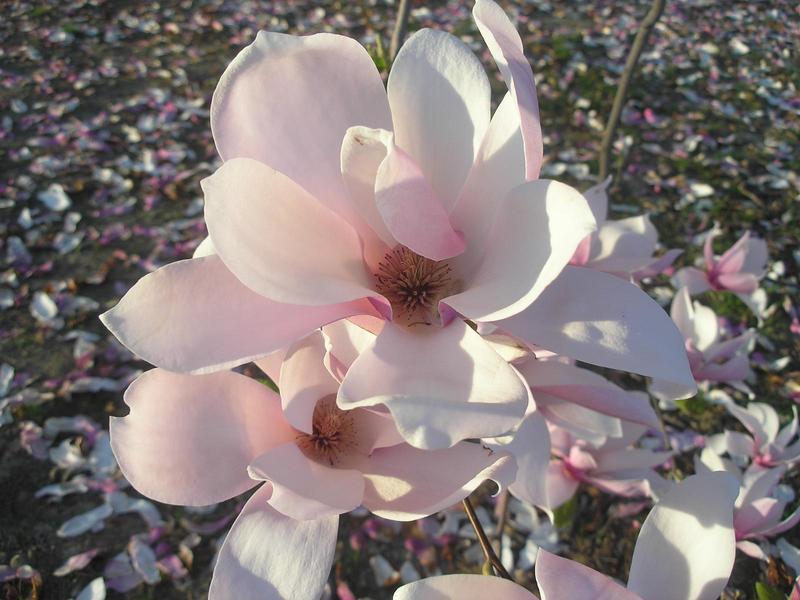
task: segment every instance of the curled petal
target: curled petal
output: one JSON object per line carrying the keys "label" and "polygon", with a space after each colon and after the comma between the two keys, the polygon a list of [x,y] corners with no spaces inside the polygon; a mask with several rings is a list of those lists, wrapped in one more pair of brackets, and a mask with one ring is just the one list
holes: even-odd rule
{"label": "curled petal", "polygon": [[497,452],[479,444],[462,442],[450,448],[430,451],[417,449],[405,444],[376,450],[361,468],[366,482],[364,493],[364,505],[379,516],[395,520],[408,521],[431,515],[456,503],[466,497],[483,482],[491,478],[502,487],[514,480],[516,466],[512,457],[505,452]]}
{"label": "curled petal", "polygon": [[[340,148],[347,128],[358,125],[391,130],[391,116],[382,80],[366,50],[356,41],[348,37],[324,33],[308,36],[296,36],[260,31],[252,44],[241,51],[225,70],[213,95],[211,106],[211,128],[218,151],[225,162],[234,158],[251,158],[277,169],[347,219],[349,215],[340,169]],[[324,90],[324,101],[320,101],[319,90]]]}
{"label": "curled petal", "polygon": [[303,598],[314,599],[321,597],[333,562],[338,528],[338,515],[312,520],[298,521],[281,514],[268,504],[272,491],[269,484],[265,484],[251,496],[226,537],[218,555],[209,592],[209,600],[290,600]]}
{"label": "curled petal", "polygon": [[203,180],[202,185],[206,197],[205,216],[210,235],[219,256],[237,278],[254,291],[275,301],[318,306],[377,295],[371,290],[372,283],[364,266],[360,239],[350,224],[332,212],[285,175],[252,159],[239,158],[227,161],[210,177]]}
{"label": "curled petal", "polygon": [[735,478],[727,474],[716,472],[692,476],[674,486],[664,494],[648,516],[641,528],[632,559],[628,588],[646,600],[712,600],[718,597],[728,581],[735,555],[735,542],[733,526],[733,505],[739,491],[739,485]]}
{"label": "curled petal", "polygon": [[272,302],[240,283],[216,255],[172,263],[140,279],[127,293],[114,308],[101,315],[102,322],[128,349],[152,364],[171,371],[187,373],[207,373],[233,367],[264,356],[287,345],[322,325],[356,314],[375,314],[374,308],[365,300],[313,307]]}
{"label": "curled petal", "polygon": [[564,356],[602,366],[641,374],[677,383],[681,386],[681,395],[692,396],[697,390],[690,370],[681,334],[660,306],[638,287],[611,275],[583,268],[567,266],[530,307],[517,315],[495,324],[526,342],[540,346]]}
{"label": "curled petal", "polygon": [[423,29],[410,36],[400,50],[393,64],[387,84],[387,91],[393,120],[396,143],[424,169],[425,175],[448,212],[457,198],[488,125],[490,116],[490,86],[482,64],[469,48],[457,38],[442,31]]}
{"label": "curled petal", "polygon": [[473,17],[515,101],[518,111],[524,145],[526,168],[526,179],[530,181],[538,178],[543,158],[543,144],[537,94],[532,70],[523,52],[522,39],[505,13],[493,0],[477,0],[473,10]]}
{"label": "curled petal", "polygon": [[465,598],[494,598],[506,600],[538,600],[535,596],[524,588],[511,581],[496,577],[468,574],[457,574],[432,577],[410,583],[399,588],[393,596],[393,600],[457,600]]}
{"label": "curled petal", "polygon": [[408,443],[419,448],[428,449],[446,448],[464,439],[494,436],[510,430],[522,417],[528,402],[528,391],[518,373],[474,331],[458,318],[446,327],[417,326],[414,330],[387,323],[376,339],[352,364],[340,386],[337,403],[344,409],[384,404],[394,416],[398,429]]}
{"label": "curled petal", "polygon": [[125,402],[131,409],[127,417],[111,417],[111,445],[123,474],[139,492],[161,502],[184,505],[208,505],[236,496],[255,485],[246,472],[248,463],[264,451],[294,438],[295,432],[283,419],[278,396],[257,381],[232,372],[221,372],[208,375],[181,375],[155,368],[138,377],[125,392]]}

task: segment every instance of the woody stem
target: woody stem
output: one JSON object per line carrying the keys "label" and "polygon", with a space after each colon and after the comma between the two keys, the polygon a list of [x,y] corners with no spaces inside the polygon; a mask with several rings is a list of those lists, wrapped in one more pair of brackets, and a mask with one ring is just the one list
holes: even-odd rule
{"label": "woody stem", "polygon": [[476,533],[479,543],[487,561],[492,567],[496,575],[513,581],[513,579],[505,568],[493,549],[491,544],[478,519],[471,501],[466,497],[462,502],[466,513],[472,526]]}

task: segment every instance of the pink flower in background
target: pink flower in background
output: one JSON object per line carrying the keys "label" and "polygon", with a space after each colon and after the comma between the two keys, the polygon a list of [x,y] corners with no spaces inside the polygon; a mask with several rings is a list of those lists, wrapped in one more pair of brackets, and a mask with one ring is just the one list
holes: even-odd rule
{"label": "pink flower in background", "polygon": [[734,524],[737,548],[749,556],[763,560],[768,560],[767,553],[755,542],[766,540],[789,530],[800,522],[800,506],[790,516],[782,520],[783,512],[794,496],[793,492],[779,489],[779,484],[787,469],[786,465],[769,468],[753,463],[743,471],[733,461],[720,456],[713,447],[708,447],[695,457],[695,470],[699,473],[706,473],[716,471],[724,471],[736,477],[740,484],[740,489],[735,503],[734,516]]}
{"label": "pink flower in background", "polygon": [[796,407],[792,407],[793,418],[781,429],[779,425],[779,416],[771,405],[760,402],[750,402],[745,409],[732,402],[726,402],[725,406],[729,412],[741,422],[751,435],[726,429],[721,436],[721,451],[726,451],[729,455],[748,459],[757,465],[768,468],[784,464],[790,466],[800,460],[800,438],[798,438],[798,417]]}
{"label": "pink flower in background", "polygon": [[637,279],[646,276],[652,277],[662,272],[670,266],[682,251],[673,249],[666,252],[664,256],[657,259],[653,257],[658,241],[658,233],[647,215],[641,215],[618,220],[608,220],[608,198],[606,190],[611,181],[611,176],[583,193],[597,222],[597,229],[585,237],[578,246],[569,264],[606,272],[628,279],[632,278]]}
{"label": "pink flower in background", "polygon": [[[596,447],[558,427],[550,426],[551,451],[554,456],[548,467],[544,492],[546,496],[543,508],[554,509],[571,498],[581,483],[586,483],[610,494],[625,497],[647,497],[659,492],[670,485],[653,469],[665,462],[672,456],[672,452],[658,452],[633,446],[647,430],[643,426],[622,422],[622,437],[607,438],[604,443]],[[519,487],[519,479],[525,475],[520,473],[514,486]]]}
{"label": "pink flower in background", "polygon": [[637,287],[608,274],[566,266],[580,241],[596,226],[584,196],[565,184],[537,179],[542,161],[542,141],[534,81],[519,36],[504,12],[491,0],[478,0],[474,10],[475,21],[510,90],[494,114],[490,114],[490,84],[480,62],[463,42],[445,32],[422,29],[408,39],[393,64],[386,91],[367,51],[349,38],[327,34],[299,37],[263,32],[229,64],[215,92],[211,109],[212,132],[224,165],[203,183],[210,240],[195,259],[173,263],[141,279],[102,320],[130,350],[159,367],[181,373],[213,373],[263,357],[327,324],[359,314],[383,319],[376,338],[353,363],[339,388],[337,403],[341,409],[387,406],[405,440],[418,448],[446,448],[463,439],[502,434],[515,426],[527,407],[527,389],[514,371],[468,324],[491,321],[518,338],[576,359],[693,386],[680,336],[659,306]]}
{"label": "pink flower in background", "polygon": [[698,267],[685,267],[677,271],[673,278],[673,285],[677,288],[686,287],[692,296],[711,290],[726,290],[736,293],[759,317],[766,306],[766,298],[763,291],[759,291],[759,282],[766,272],[768,253],[766,242],[762,239],[751,237],[751,232],[745,232],[738,241],[719,257],[715,256],[713,250],[713,239],[719,235],[719,230],[711,230],[707,235],[704,247],[704,263]]}
{"label": "pink flower in background", "polygon": [[[324,366],[349,367],[347,349],[336,355],[336,344],[317,332],[288,348],[280,370],[281,398],[260,382],[227,370],[205,375],[185,375],[154,368],[137,379],[125,393],[130,415],[111,421],[111,444],[124,475],[138,491],[161,502],[197,506],[215,503],[238,495],[266,481],[249,499],[221,549],[210,592],[212,598],[271,598],[270,589],[286,598],[318,598],[327,579],[336,541],[338,515],[363,505],[382,517],[408,521],[437,512],[463,499],[486,479],[495,479],[501,486],[513,480],[515,468],[511,455],[464,441],[446,449],[430,451],[416,449],[402,441],[389,414],[363,409],[343,411],[335,403],[338,381]],[[333,331],[338,337],[346,339],[350,331]]]}
{"label": "pink flower in background", "polygon": [[[633,555],[627,586],[582,564],[539,550],[535,566],[535,578],[543,600],[715,600],[723,590],[733,567],[735,554],[732,510],[737,491],[736,479],[721,473],[709,473],[690,477],[672,487],[653,508],[641,528]],[[454,600],[464,598],[499,598],[511,600],[531,600],[537,597],[522,587],[505,579],[475,575],[446,575],[422,580],[401,587],[394,595],[394,600]]]}
{"label": "pink flower in background", "polygon": [[[750,329],[738,336],[725,338],[718,317],[711,308],[691,300],[689,290],[685,287],[678,290],[673,300],[670,315],[684,337],[692,375],[697,383],[706,382],[725,383],[748,394],[751,392],[744,382],[751,374],[749,355],[755,340],[755,330]],[[682,391],[670,383],[653,379],[649,391],[662,401],[666,401],[671,397],[675,397]]]}

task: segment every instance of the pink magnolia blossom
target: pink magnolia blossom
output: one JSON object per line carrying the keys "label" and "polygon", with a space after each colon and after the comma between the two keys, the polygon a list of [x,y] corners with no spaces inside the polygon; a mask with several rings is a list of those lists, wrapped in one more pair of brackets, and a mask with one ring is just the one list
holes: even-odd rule
{"label": "pink magnolia blossom", "polygon": [[[596,447],[558,427],[550,425],[551,454],[555,457],[548,465],[544,488],[534,503],[553,510],[571,498],[581,483],[586,483],[607,493],[624,497],[648,497],[669,485],[653,469],[666,461],[672,456],[672,452],[658,452],[633,446],[647,430],[643,426],[622,422],[622,436],[614,438],[610,437]],[[520,474],[513,488],[519,490],[519,481],[525,474]]]}
{"label": "pink magnolia blossom", "polygon": [[[546,359],[533,358],[529,352],[510,345],[506,337],[494,334],[486,337],[502,355],[511,360],[528,385],[531,392],[527,414],[512,433],[491,441],[492,446],[513,453],[518,465],[517,478],[508,488],[517,497],[548,511],[567,499],[577,486],[577,480],[569,477],[571,492],[553,478],[560,469],[551,467],[550,458],[554,450],[562,455],[569,455],[569,449],[560,448],[566,436],[597,448],[606,448],[616,443],[622,448],[629,444],[628,438],[636,432],[641,435],[647,427],[660,428],[660,422],[645,393],[623,390],[597,373],[575,366],[563,358],[553,357]],[[551,444],[551,431],[557,431],[555,443]],[[549,489],[554,485],[555,498],[550,498]],[[577,469],[572,469],[572,475],[583,473]],[[630,458],[639,451],[633,449]]]}
{"label": "pink magnolia blossom", "polygon": [[767,561],[767,555],[757,543],[785,532],[794,527],[800,520],[800,506],[784,520],[782,516],[788,504],[788,498],[778,497],[777,488],[787,469],[786,464],[768,468],[755,463],[743,470],[738,467],[734,461],[722,457],[711,447],[706,447],[699,455],[695,456],[695,468],[698,473],[706,473],[714,471],[724,471],[736,477],[741,485],[736,499],[734,513],[734,525],[737,548],[749,556]]}
{"label": "pink magnolia blossom", "polygon": [[611,180],[609,176],[606,180],[592,187],[583,194],[589,205],[597,223],[597,229],[585,237],[578,246],[569,264],[598,270],[629,279],[656,275],[668,268],[681,253],[681,250],[669,250],[664,256],[657,259],[653,257],[658,241],[658,233],[646,214],[618,220],[608,220],[608,198],[606,190]]}
{"label": "pink magnolia blossom", "polygon": [[[725,473],[710,473],[685,479],[671,488],[654,507],[641,528],[634,551],[627,586],[582,564],[540,550],[535,563],[535,578],[543,600],[715,600],[723,590],[733,567],[735,553],[732,520],[732,510],[737,491],[736,481]],[[422,580],[401,587],[394,595],[394,600],[455,600],[463,598],[501,598],[505,600],[534,600],[536,596],[515,583],[501,578],[476,575],[446,575]]]}
{"label": "pink magnolia blossom", "polygon": [[711,290],[727,290],[735,293],[759,316],[765,306],[766,300],[763,291],[759,291],[759,282],[766,272],[768,257],[767,245],[763,239],[751,237],[751,232],[745,232],[738,241],[719,257],[715,256],[713,250],[713,239],[719,235],[719,230],[711,230],[705,239],[703,264],[698,267],[685,267],[677,271],[673,278],[673,285],[677,288],[686,287],[692,296]]}
{"label": "pink magnolia blossom", "polygon": [[409,444],[426,449],[446,448],[462,439],[502,434],[516,425],[527,407],[527,389],[514,371],[467,323],[493,322],[519,338],[579,360],[693,386],[680,336],[658,305],[636,286],[604,273],[566,266],[579,243],[596,225],[584,196],[562,183],[537,179],[542,161],[542,139],[534,80],[518,34],[501,8],[491,0],[477,0],[473,17],[510,90],[494,114],[490,114],[490,84],[480,62],[464,43],[446,32],[423,29],[409,38],[394,61],[386,90],[368,52],[351,39],[326,33],[300,37],[262,31],[227,67],[212,98],[211,127],[223,165],[203,183],[209,240],[195,258],[167,265],[139,281],[102,320],[115,336],[131,350],[156,366],[179,373],[212,374],[268,355],[324,325],[357,315],[370,315],[384,321],[376,339],[353,363],[336,394],[340,409],[386,406]]}
{"label": "pink magnolia blossom", "polygon": [[[751,393],[743,381],[751,376],[749,356],[755,337],[755,330],[748,330],[741,335],[725,339],[717,316],[712,309],[692,300],[688,289],[683,287],[676,293],[671,306],[671,316],[684,338],[692,374],[696,382],[724,382],[746,393]],[[653,380],[650,391],[662,401],[675,396],[682,390],[667,382]]]}
{"label": "pink magnolia blossom", "polygon": [[726,429],[722,435],[722,450],[727,452],[730,456],[746,458],[755,464],[768,468],[784,464],[790,466],[800,460],[800,438],[798,438],[798,417],[796,407],[792,407],[793,419],[781,429],[779,425],[779,416],[771,405],[760,402],[750,402],[745,409],[732,402],[726,402],[725,406],[729,412],[741,422],[751,435]]}
{"label": "pink magnolia blossom", "polygon": [[[139,492],[164,503],[198,506],[224,501],[265,482],[249,499],[220,550],[210,591],[210,598],[318,598],[327,579],[335,546],[338,515],[363,505],[379,516],[409,521],[441,510],[464,498],[484,480],[493,479],[503,486],[513,480],[515,468],[512,456],[466,441],[445,449],[425,451],[404,443],[388,413],[359,408],[346,411],[335,405],[339,381],[325,365],[346,371],[351,360],[346,342],[351,333],[336,324],[327,339],[318,331],[294,344],[285,352],[278,376],[282,392],[280,397],[261,383],[229,370],[202,375],[179,374],[156,368],[143,374],[128,389],[124,398],[131,411],[127,417],[111,419],[111,444],[123,474]],[[336,353],[337,339],[343,340],[341,353]]]}

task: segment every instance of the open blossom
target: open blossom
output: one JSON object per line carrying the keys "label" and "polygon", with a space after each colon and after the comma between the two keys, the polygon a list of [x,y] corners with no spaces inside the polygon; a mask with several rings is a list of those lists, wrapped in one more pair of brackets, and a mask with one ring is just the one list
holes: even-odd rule
{"label": "open blossom", "polygon": [[658,259],[652,257],[658,242],[658,233],[646,214],[618,220],[608,220],[608,198],[606,190],[611,181],[610,177],[583,193],[597,222],[597,229],[585,237],[578,246],[570,262],[572,265],[585,267],[614,274],[626,278],[641,278],[638,276],[654,276],[670,266],[681,253],[681,250],[670,250]]}
{"label": "open blossom", "polygon": [[756,542],[766,540],[789,530],[800,522],[800,506],[788,518],[782,519],[783,513],[793,496],[780,493],[778,484],[788,469],[785,464],[770,468],[754,463],[743,470],[732,460],[722,457],[714,447],[706,447],[699,455],[695,456],[695,468],[698,473],[717,471],[724,471],[736,477],[740,484],[740,489],[735,503],[734,516],[734,525],[737,548],[751,557],[767,560],[767,554]]}
{"label": "open blossom", "polygon": [[546,501],[545,508],[554,509],[571,498],[581,483],[586,483],[610,494],[626,497],[647,497],[664,489],[669,484],[653,470],[673,456],[671,452],[658,452],[633,446],[647,429],[643,426],[622,422],[623,432],[621,437],[609,438],[602,444],[596,447],[574,436],[569,432],[554,426],[550,426],[551,451],[555,458],[549,463],[544,490]]}
{"label": "open blossom", "polygon": [[[737,491],[736,481],[724,473],[711,473],[689,477],[672,487],[654,507],[643,524],[634,551],[627,586],[582,564],[539,550],[535,566],[535,578],[543,600],[715,600],[725,587],[733,566],[735,554],[732,520],[732,510]],[[501,598],[505,600],[531,600],[537,597],[519,585],[501,578],[476,575],[446,575],[426,579],[403,586],[394,594],[394,600],[459,600],[463,598]]]}
{"label": "open blossom", "polygon": [[[751,329],[738,336],[725,338],[718,317],[712,309],[692,300],[688,289],[684,287],[678,290],[673,300],[670,315],[684,337],[692,374],[696,382],[723,382],[747,393],[751,392],[743,381],[751,376],[749,356],[755,337],[755,331]],[[650,391],[662,401],[675,396],[680,392],[674,385],[667,382],[653,380]]]}
{"label": "open blossom", "polygon": [[[337,355],[335,342],[316,332],[287,349],[280,371],[281,397],[257,381],[228,370],[204,375],[175,374],[161,369],[149,370],[131,385],[124,396],[131,414],[111,422],[111,444],[124,475],[138,491],[161,502],[186,505],[205,505],[231,498],[265,481],[250,498],[220,550],[209,597],[214,598],[319,598],[333,559],[338,515],[363,505],[379,516],[399,520],[411,520],[434,513],[462,500],[487,478],[505,484],[513,480],[515,467],[511,455],[464,441],[446,449],[425,451],[404,443],[388,413],[359,408],[345,411],[336,406],[337,379],[325,365],[345,370],[350,366],[347,346]],[[348,331],[332,331],[338,338],[347,338]]]}
{"label": "open blossom", "polygon": [[672,279],[675,288],[686,287],[692,296],[711,290],[726,290],[736,293],[759,317],[765,307],[766,299],[763,291],[759,291],[759,282],[766,272],[768,257],[767,245],[764,240],[752,237],[750,232],[745,232],[739,240],[718,258],[713,251],[713,239],[719,235],[719,230],[710,230],[705,239],[703,262],[697,267],[686,267],[677,271]]}
{"label": "open blossom", "polygon": [[760,402],[750,402],[745,409],[731,401],[724,404],[728,411],[742,423],[750,435],[735,431],[725,430],[721,437],[721,450],[726,451],[730,456],[745,458],[754,463],[763,467],[774,467],[781,464],[792,465],[800,460],[800,438],[798,438],[798,417],[796,407],[792,407],[793,419],[781,429],[778,414],[771,405]]}
{"label": "open blossom", "polygon": [[366,50],[349,38],[324,33],[305,37],[263,32],[225,70],[211,102],[211,127],[223,166],[203,183],[209,240],[198,257],[168,265],[140,280],[102,320],[129,349],[159,367],[182,373],[213,373],[266,356],[326,324],[357,315],[369,315],[385,321],[375,341],[353,362],[336,395],[340,409],[387,406],[406,441],[419,448],[445,448],[463,439],[502,434],[518,423],[527,405],[527,389],[512,368],[483,341],[470,324],[490,321],[522,340],[586,362],[693,385],[678,332],[657,304],[635,286],[605,273],[567,266],[579,243],[596,225],[585,197],[565,184],[537,179],[542,161],[542,139],[534,80],[519,36],[504,12],[491,0],[478,0],[474,10],[475,21],[508,86],[508,94],[491,116],[489,81],[479,61],[465,44],[446,32],[423,29],[408,39],[393,64],[386,89]]}

